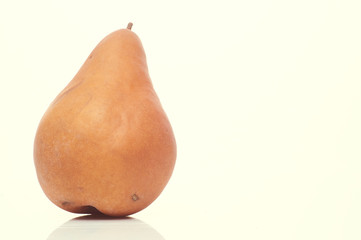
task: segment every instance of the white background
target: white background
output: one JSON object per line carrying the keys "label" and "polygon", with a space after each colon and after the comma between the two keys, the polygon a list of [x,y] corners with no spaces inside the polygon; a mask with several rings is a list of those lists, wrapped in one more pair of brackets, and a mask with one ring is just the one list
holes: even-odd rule
{"label": "white background", "polygon": [[[133,30],[142,40],[147,56],[152,81],[173,126],[178,146],[178,156],[175,171],[168,185],[162,194],[151,206],[131,217],[146,223],[164,238],[152,238],[145,234],[145,239],[361,239],[361,211],[361,70],[361,2],[345,0],[313,0],[195,1],[191,0],[175,1],[56,1],[0,1],[0,205],[0,239],[46,239],[65,222],[78,216],[59,209],[46,198],[37,181],[32,154],[35,132],[40,119],[50,103],[73,77],[97,43],[110,32],[125,27],[130,20],[134,23]],[[109,239],[123,233],[107,231],[107,227],[93,239]],[[88,221],[79,227],[89,234],[95,221]],[[133,239],[131,233],[122,239]],[[79,236],[73,239],[86,239]]]}

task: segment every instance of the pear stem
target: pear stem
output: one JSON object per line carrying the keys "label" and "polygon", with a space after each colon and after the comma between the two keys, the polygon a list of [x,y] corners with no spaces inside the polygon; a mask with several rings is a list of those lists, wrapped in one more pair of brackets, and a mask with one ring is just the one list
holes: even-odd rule
{"label": "pear stem", "polygon": [[131,23],[130,21],[127,26],[127,29],[131,30],[131,29],[133,25],[132,21]]}

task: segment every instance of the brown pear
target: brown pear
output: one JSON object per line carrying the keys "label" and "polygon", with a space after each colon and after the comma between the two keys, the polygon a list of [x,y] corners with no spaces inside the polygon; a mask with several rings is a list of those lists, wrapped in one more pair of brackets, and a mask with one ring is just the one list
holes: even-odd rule
{"label": "brown pear", "polygon": [[176,161],[176,144],[171,125],[154,90],[148,71],[144,49],[138,36],[131,30],[131,22],[127,28],[116,31],[105,37],[95,48],[72,80],[50,105],[41,120],[36,135],[34,145],[34,161],[39,182],[47,197],[60,208],[76,213],[101,213],[111,216],[124,216],[135,213],[147,207],[159,196],[170,179]]}

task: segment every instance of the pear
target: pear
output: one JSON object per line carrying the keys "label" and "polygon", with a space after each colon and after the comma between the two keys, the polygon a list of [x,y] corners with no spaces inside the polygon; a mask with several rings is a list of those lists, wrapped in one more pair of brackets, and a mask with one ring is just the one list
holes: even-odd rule
{"label": "pear", "polygon": [[100,213],[111,216],[126,216],[137,212],[147,207],[160,195],[172,175],[176,158],[176,143],[172,128],[153,87],[148,71],[145,52],[138,36],[131,29],[131,22],[127,28],[118,30],[105,37],[95,48],[72,80],[50,105],[39,123],[34,142],[34,161],[38,180],[45,194],[54,204],[63,209],[75,213]]}

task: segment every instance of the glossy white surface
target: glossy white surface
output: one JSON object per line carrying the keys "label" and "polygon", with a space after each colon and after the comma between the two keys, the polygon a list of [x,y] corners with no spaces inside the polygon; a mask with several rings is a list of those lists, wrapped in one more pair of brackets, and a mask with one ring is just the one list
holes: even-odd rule
{"label": "glossy white surface", "polygon": [[80,240],[101,239],[125,239],[134,240],[138,239],[161,240],[165,240],[155,229],[141,221],[137,219],[131,218],[115,219],[102,217],[90,216],[85,216],[83,217],[78,217],[70,220],[59,227],[52,232],[47,239],[50,240],[76,239]]}
{"label": "glossy white surface", "polygon": [[[239,239],[352,240],[361,238],[361,123],[361,30],[361,0],[319,0],[289,1],[285,0],[225,1],[80,1],[16,0],[0,2],[0,226],[0,239],[69,239],[69,235],[76,238],[113,239],[149,238],[170,240],[187,239]],[[125,220],[116,219],[108,220],[100,219],[74,220],[78,215],[68,213],[54,206],[44,195],[37,181],[32,158],[32,145],[38,123],[48,105],[72,78],[95,45],[107,34],[116,29],[125,27],[130,20],[134,23],[133,29],[140,37],[144,45],[154,86],[174,128],[178,146],[178,158],[173,177],[160,197],[146,209]]]}

